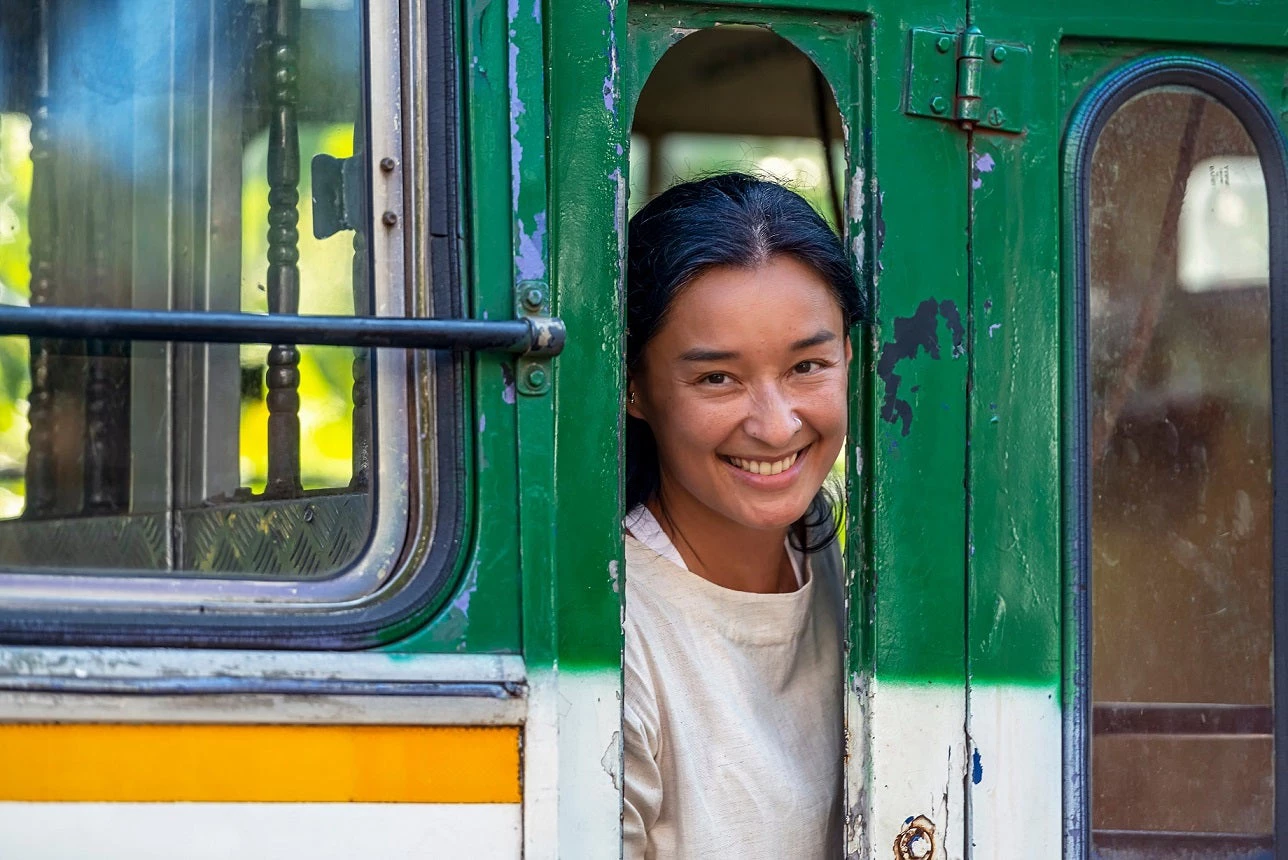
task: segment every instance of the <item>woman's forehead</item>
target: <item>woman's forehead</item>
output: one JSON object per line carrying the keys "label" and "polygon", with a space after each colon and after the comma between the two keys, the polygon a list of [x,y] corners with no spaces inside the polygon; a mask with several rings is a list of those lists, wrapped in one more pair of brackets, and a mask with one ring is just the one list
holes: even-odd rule
{"label": "woman's forehead", "polygon": [[675,299],[657,336],[672,342],[700,340],[714,344],[745,340],[791,343],[814,335],[821,329],[835,329],[839,336],[843,323],[843,313],[826,281],[814,269],[789,257],[777,257],[756,268],[717,267],[705,272],[688,285]]}

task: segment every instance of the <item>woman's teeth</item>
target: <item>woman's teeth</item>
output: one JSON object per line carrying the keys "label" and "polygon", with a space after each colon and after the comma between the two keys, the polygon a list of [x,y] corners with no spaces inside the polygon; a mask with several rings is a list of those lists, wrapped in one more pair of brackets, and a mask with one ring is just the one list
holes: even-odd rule
{"label": "woman's teeth", "polygon": [[800,452],[796,452],[782,459],[774,461],[749,460],[735,457],[728,457],[727,460],[740,469],[754,474],[765,475],[776,475],[791,467],[797,459]]}

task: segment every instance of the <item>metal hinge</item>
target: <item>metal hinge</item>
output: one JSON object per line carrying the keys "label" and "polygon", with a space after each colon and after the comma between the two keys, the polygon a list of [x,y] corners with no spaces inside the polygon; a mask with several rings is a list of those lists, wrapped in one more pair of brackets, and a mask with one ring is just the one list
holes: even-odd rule
{"label": "metal hinge", "polygon": [[977,130],[1019,133],[1024,130],[1021,112],[1023,89],[1029,78],[1031,50],[1026,46],[987,40],[978,28],[972,26],[966,30],[951,32],[919,28],[911,28],[905,91],[905,112],[911,115],[944,120]]}

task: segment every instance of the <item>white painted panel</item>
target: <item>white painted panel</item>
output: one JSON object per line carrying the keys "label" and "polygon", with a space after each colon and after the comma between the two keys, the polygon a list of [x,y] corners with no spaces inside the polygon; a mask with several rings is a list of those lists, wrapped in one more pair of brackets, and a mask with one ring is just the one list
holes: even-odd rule
{"label": "white painted panel", "polygon": [[937,860],[958,860],[965,856],[964,778],[966,774],[965,729],[965,688],[961,685],[932,682],[894,682],[878,678],[870,684],[869,723],[871,734],[872,773],[869,798],[868,851],[859,855],[864,860],[884,860],[893,854],[896,837],[919,816],[924,816],[933,826]]}
{"label": "white painted panel", "polygon": [[557,671],[534,669],[530,671],[528,713],[524,736],[524,760],[525,860],[555,860],[561,858],[608,860],[621,857],[621,676],[619,670]]}
{"label": "white painted panel", "polygon": [[262,857],[277,860],[351,860],[355,858],[459,860],[504,860],[521,857],[521,810],[519,804],[83,803],[0,803],[0,857],[21,860],[255,860]]}
{"label": "white painted panel", "polygon": [[972,742],[970,769],[972,860],[1005,860],[1016,857],[1060,857],[1063,831],[1062,794],[1062,717],[1055,689],[1014,685],[973,684],[970,691],[970,731]]}

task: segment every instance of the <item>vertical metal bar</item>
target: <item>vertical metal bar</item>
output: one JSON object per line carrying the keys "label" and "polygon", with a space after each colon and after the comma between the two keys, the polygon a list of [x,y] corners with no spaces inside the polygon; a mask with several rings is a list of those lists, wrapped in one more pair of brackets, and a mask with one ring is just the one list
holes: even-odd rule
{"label": "vertical metal bar", "polygon": [[[350,489],[363,490],[368,488],[371,455],[370,359],[371,350],[363,348],[354,350],[352,400],[352,472]],[[370,291],[366,261],[367,247],[365,231],[370,221],[366,206],[357,220],[353,241],[352,280],[355,316],[365,316],[370,314]],[[358,90],[359,105],[353,133],[353,157],[359,165],[366,161],[366,85],[360,84]],[[365,177],[370,173],[364,168],[360,174]]]}
{"label": "vertical metal bar", "polygon": [[[84,436],[84,490],[82,510],[87,514],[121,513],[128,503],[128,456],[121,450],[128,442],[128,417],[125,413],[130,399],[128,371],[129,347],[124,341],[94,338],[86,342],[86,370]],[[93,280],[88,305],[107,307],[119,306],[123,298],[120,289],[111,216],[115,210],[111,184],[114,180],[114,171],[104,170],[90,176],[88,216],[89,265]],[[102,117],[109,136],[121,129]],[[114,148],[120,141],[111,136],[103,144]]]}
{"label": "vertical metal bar", "polygon": [[[110,492],[108,470],[111,453],[110,422],[110,406],[111,384],[108,367],[110,360],[106,340],[92,339],[87,342],[87,376],[85,398],[85,480],[83,510],[86,514],[109,513],[113,508]],[[96,284],[103,285],[106,272],[102,250],[107,238],[100,233],[101,219],[96,211],[91,217],[91,233],[93,269]]]}
{"label": "vertical metal bar", "polygon": [[[298,314],[299,298],[298,240],[300,160],[297,113],[300,0],[270,0],[272,99],[268,141],[267,168],[269,187],[267,295],[270,314]],[[268,478],[265,494],[276,498],[300,495],[299,352],[293,344],[273,344],[267,358],[268,454]]]}
{"label": "vertical metal bar", "polygon": [[[30,237],[31,304],[36,307],[49,304],[53,296],[57,222],[53,171],[52,134],[50,119],[50,68],[49,59],[50,29],[49,0],[38,0],[36,5],[37,23],[37,79],[31,130],[33,172],[30,199],[29,233]],[[54,503],[53,394],[50,376],[54,345],[46,338],[33,338],[30,343],[30,374],[28,455],[26,467],[26,517],[39,517],[51,514]]]}

